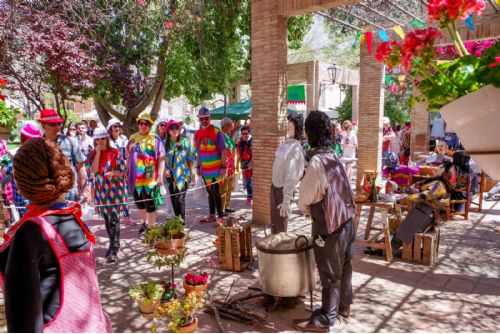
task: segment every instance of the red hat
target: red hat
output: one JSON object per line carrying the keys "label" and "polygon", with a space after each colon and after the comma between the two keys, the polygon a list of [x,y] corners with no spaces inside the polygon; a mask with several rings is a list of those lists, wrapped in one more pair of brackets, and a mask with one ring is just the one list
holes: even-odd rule
{"label": "red hat", "polygon": [[42,110],[40,114],[40,118],[37,121],[40,123],[63,123],[64,121],[55,110],[51,109],[45,109],[47,110]]}
{"label": "red hat", "polygon": [[177,125],[179,128],[182,127],[183,123],[182,121],[176,122],[175,120],[171,120],[167,123],[166,127],[167,131],[169,130],[172,125]]}

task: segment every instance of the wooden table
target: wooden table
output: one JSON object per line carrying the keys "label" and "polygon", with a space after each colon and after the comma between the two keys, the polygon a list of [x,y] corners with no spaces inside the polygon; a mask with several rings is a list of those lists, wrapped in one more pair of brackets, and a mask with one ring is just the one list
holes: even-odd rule
{"label": "wooden table", "polygon": [[[379,201],[375,203],[371,202],[356,203],[357,213],[354,221],[356,232],[361,218],[361,214],[363,207],[369,207],[370,209],[363,240],[356,240],[356,244],[365,247],[369,247],[373,249],[380,249],[385,250],[387,259],[387,261],[392,262],[393,260],[392,248],[390,240],[389,220],[388,219],[389,210],[396,209],[396,203],[383,202]],[[372,227],[373,219],[376,209],[380,210],[381,214],[381,227]],[[371,231],[379,231],[374,237],[370,239],[370,235]],[[377,238],[383,233],[383,242],[377,242]]]}

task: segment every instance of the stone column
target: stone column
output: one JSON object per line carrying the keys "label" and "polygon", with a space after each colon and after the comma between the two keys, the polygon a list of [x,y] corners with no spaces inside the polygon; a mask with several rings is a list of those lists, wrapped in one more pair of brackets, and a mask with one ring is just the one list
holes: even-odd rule
{"label": "stone column", "polygon": [[364,170],[372,170],[376,171],[380,174],[381,167],[382,133],[382,119],[384,111],[384,78],[385,70],[383,65],[374,59],[373,55],[369,55],[365,45],[361,45],[359,75],[360,73],[359,98],[359,111],[358,120],[359,124],[358,133],[358,153],[357,176],[356,186],[360,185]]}
{"label": "stone column", "polygon": [[319,66],[319,61],[315,60],[316,61],[311,61],[307,63],[307,74],[306,97],[307,107],[306,114],[307,114],[311,111],[318,109],[319,103],[320,93]]}
{"label": "stone column", "polygon": [[357,85],[353,85],[352,87],[351,85],[352,91],[352,120],[358,121],[359,115],[359,86]]}
{"label": "stone column", "polygon": [[410,141],[410,145],[411,159],[414,161],[418,159],[417,156],[419,154],[428,154],[430,131],[430,114],[427,108],[427,103],[417,103],[414,107],[411,112],[411,124]]}
{"label": "stone column", "polygon": [[276,147],[283,141],[286,133],[287,89],[287,18],[279,15],[279,1],[252,1],[252,94],[253,108],[252,117],[253,139],[253,160],[254,164],[253,177],[253,188],[254,198],[252,211],[254,224],[262,225],[270,223],[269,198],[272,175],[272,169]]}

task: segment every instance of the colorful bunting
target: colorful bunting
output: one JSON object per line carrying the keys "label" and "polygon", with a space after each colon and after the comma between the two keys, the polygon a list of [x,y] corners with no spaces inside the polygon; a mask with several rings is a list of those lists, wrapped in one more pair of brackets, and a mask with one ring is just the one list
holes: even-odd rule
{"label": "colorful bunting", "polygon": [[405,34],[401,26],[399,25],[397,25],[391,28],[403,41],[405,37]]}
{"label": "colorful bunting", "polygon": [[474,30],[475,29],[472,18],[472,12],[467,18],[465,21],[465,22],[470,30]]}
{"label": "colorful bunting", "polygon": [[372,53],[372,48],[373,36],[371,31],[368,31],[365,33],[366,37],[366,42],[368,50],[368,54],[371,55]]}
{"label": "colorful bunting", "polygon": [[425,23],[418,19],[412,19],[409,23],[409,24],[418,29],[423,29],[427,28],[427,25]]}
{"label": "colorful bunting", "polygon": [[379,29],[378,34],[381,40],[385,42],[390,40],[389,39],[388,36],[385,30],[380,30]]}
{"label": "colorful bunting", "polygon": [[385,77],[385,81],[387,85],[390,85],[391,83],[391,77],[390,75],[386,75]]}
{"label": "colorful bunting", "polygon": [[352,48],[355,48],[358,42],[360,41],[361,33],[362,32],[358,31],[357,32],[354,43],[353,42]]}
{"label": "colorful bunting", "polygon": [[365,33],[362,33],[359,40],[360,46],[362,45],[365,40]]}

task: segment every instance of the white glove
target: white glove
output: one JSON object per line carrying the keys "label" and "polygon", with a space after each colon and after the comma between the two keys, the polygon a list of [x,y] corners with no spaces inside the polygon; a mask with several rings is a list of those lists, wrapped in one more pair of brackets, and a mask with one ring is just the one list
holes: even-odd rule
{"label": "white glove", "polygon": [[280,216],[283,217],[287,217],[290,215],[291,211],[290,205],[290,201],[282,201],[284,202],[276,207],[280,210]]}

